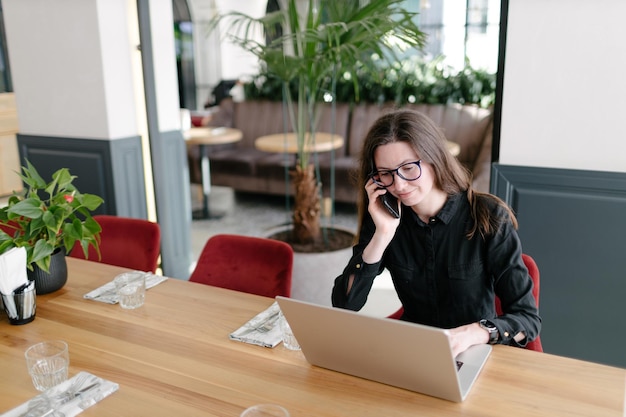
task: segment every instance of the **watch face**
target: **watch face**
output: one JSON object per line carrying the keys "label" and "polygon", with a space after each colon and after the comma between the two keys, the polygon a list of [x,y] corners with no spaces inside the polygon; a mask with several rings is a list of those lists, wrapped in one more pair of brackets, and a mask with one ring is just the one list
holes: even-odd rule
{"label": "watch face", "polygon": [[489,321],[484,319],[479,322],[479,323],[481,326],[482,327],[490,331],[490,332],[496,330],[498,328]]}

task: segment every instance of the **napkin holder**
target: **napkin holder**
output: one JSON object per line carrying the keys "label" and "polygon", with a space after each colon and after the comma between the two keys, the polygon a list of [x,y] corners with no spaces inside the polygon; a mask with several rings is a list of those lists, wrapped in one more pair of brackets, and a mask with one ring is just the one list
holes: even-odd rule
{"label": "napkin holder", "polygon": [[34,281],[28,281],[28,283],[16,289],[9,294],[2,293],[1,295],[3,307],[8,317],[10,325],[21,325],[29,323],[35,319],[36,307],[36,291]]}

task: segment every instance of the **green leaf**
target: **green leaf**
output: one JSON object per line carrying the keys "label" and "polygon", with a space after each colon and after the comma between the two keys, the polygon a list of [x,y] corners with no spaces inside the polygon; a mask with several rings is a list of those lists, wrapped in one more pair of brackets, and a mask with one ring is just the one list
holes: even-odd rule
{"label": "green leaf", "polygon": [[42,258],[34,262],[37,266],[46,272],[49,272],[49,268],[51,260],[51,257],[49,256]]}
{"label": "green leaf", "polygon": [[98,208],[104,201],[102,198],[96,195],[90,194],[84,193],[86,194],[82,194],[82,205],[89,210],[92,211]]}
{"label": "green leaf", "polygon": [[61,168],[54,173],[52,177],[54,181],[56,181],[60,190],[65,189],[71,185],[73,181],[77,177],[70,174],[69,170],[66,168]]}
{"label": "green leaf", "polygon": [[12,214],[29,218],[34,219],[41,217],[43,214],[44,210],[42,209],[40,200],[33,198],[27,198],[9,207],[7,211]]}
{"label": "green leaf", "polygon": [[57,219],[54,214],[53,212],[48,210],[49,211],[45,211],[42,217],[43,222],[48,229],[56,230],[57,228]]}
{"label": "green leaf", "polygon": [[12,240],[4,240],[0,238],[0,254],[1,254],[14,247],[15,247],[15,245]]}
{"label": "green leaf", "polygon": [[40,176],[38,172],[28,159],[27,161],[26,159],[27,165],[26,167],[22,167],[23,175],[19,175],[26,184],[27,184],[28,188],[36,189],[40,189],[45,188],[46,184],[45,180]]}
{"label": "green leaf", "polygon": [[[32,254],[30,258],[30,263],[37,263],[44,271],[49,272],[49,264],[50,260],[49,257],[53,252],[55,248],[45,240],[38,240],[34,245]],[[47,259],[47,264],[45,263]]]}
{"label": "green leaf", "polygon": [[84,223],[83,224],[83,234],[85,229],[93,236],[99,235],[99,234],[102,230],[100,225],[96,220],[91,217],[87,219],[86,219]]}

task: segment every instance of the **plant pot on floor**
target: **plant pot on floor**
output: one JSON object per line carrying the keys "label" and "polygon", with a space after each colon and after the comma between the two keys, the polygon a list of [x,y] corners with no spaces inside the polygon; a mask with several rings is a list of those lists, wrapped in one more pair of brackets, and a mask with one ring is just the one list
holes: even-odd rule
{"label": "plant pot on floor", "polygon": [[[332,241],[339,241],[343,242],[340,248],[331,248],[325,251],[304,251],[296,245],[294,249],[294,256],[291,298],[327,306],[331,306],[331,295],[335,278],[341,274],[351,258],[352,252],[352,240],[355,232],[339,227],[326,228],[325,232],[333,237]],[[272,229],[266,237],[284,241],[291,244],[285,236],[290,234],[293,225],[283,225]]]}
{"label": "plant pot on floor", "polygon": [[30,281],[35,281],[36,294],[38,295],[47,294],[61,289],[65,284],[67,280],[67,266],[65,248],[59,248],[52,254],[50,262],[49,272],[46,272],[40,268],[35,264],[33,266],[33,270],[27,269],[27,275]]}

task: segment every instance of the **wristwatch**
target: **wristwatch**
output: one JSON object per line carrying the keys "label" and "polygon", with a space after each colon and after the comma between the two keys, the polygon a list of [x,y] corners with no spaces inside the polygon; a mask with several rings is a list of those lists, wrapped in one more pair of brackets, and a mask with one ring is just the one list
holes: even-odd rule
{"label": "wristwatch", "polygon": [[493,345],[497,343],[499,339],[499,332],[496,326],[491,322],[485,319],[483,319],[478,322],[481,327],[489,332],[489,339],[488,343]]}

